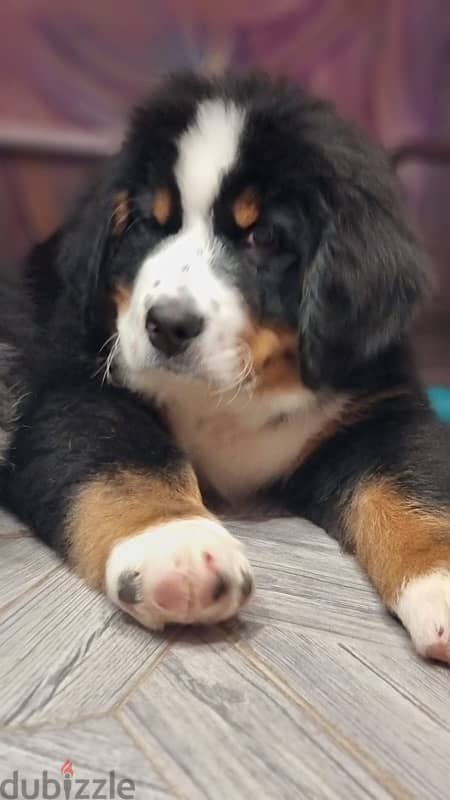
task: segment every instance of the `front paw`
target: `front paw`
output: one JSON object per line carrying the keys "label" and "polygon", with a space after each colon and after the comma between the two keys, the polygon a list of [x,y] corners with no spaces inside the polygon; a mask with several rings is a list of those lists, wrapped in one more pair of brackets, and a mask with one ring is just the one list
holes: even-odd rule
{"label": "front paw", "polygon": [[106,565],[106,591],[110,599],[146,627],[152,629],[162,629],[166,623],[216,623],[232,617],[252,594],[254,586],[251,570],[240,543],[216,520],[201,517],[190,519],[180,519],[151,527],[137,535],[121,541],[113,548]]}
{"label": "front paw", "polygon": [[439,570],[411,579],[402,590],[398,600],[393,609],[410,634],[417,652],[424,657],[444,662],[450,664],[450,571]]}

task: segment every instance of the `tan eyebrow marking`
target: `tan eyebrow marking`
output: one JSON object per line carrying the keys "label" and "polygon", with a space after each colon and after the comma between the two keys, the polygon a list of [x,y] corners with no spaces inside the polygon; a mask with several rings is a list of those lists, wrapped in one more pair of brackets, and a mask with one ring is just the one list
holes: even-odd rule
{"label": "tan eyebrow marking", "polygon": [[169,190],[166,188],[159,188],[155,193],[152,201],[151,212],[159,224],[162,225],[166,224],[172,212],[172,199]]}
{"label": "tan eyebrow marking", "polygon": [[235,222],[242,229],[246,229],[256,222],[260,214],[259,202],[255,190],[251,188],[247,188],[238,196],[233,205],[232,210]]}
{"label": "tan eyebrow marking", "polygon": [[113,223],[112,229],[113,235],[120,236],[124,231],[128,220],[129,212],[129,196],[127,191],[120,191],[115,196],[114,200]]}

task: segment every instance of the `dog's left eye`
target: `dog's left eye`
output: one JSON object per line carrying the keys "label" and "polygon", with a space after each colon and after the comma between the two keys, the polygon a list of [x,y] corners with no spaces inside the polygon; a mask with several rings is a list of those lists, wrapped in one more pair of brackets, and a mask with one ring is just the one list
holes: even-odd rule
{"label": "dog's left eye", "polygon": [[275,227],[268,225],[258,225],[246,236],[246,244],[251,248],[272,249],[276,246],[277,240],[277,233]]}

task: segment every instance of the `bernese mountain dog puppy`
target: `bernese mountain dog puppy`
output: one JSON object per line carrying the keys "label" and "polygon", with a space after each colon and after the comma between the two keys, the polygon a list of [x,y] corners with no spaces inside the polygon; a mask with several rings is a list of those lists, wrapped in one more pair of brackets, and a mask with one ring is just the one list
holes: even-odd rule
{"label": "bernese mountain dog puppy", "polygon": [[397,186],[384,153],[329,107],[288,82],[259,75],[211,79],[186,73],[167,80],[133,116],[123,147],[55,236],[33,252],[24,290],[3,286],[1,332],[2,491],[4,502],[92,586],[151,630],[169,623],[215,623],[234,615],[253,593],[252,571],[241,546],[205,503],[205,497],[217,497],[231,509],[257,502],[313,521],[355,554],[389,610],[403,622],[419,654],[450,663],[450,438],[434,417],[416,373],[408,344],[408,326],[426,286],[426,260],[406,221]]}

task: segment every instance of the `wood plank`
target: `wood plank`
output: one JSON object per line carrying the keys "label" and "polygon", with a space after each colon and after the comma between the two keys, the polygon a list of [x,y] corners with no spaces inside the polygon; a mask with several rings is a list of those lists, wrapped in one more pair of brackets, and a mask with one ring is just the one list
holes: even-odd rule
{"label": "wood plank", "polygon": [[[118,721],[112,718],[105,717],[95,720],[88,720],[69,727],[43,727],[37,730],[3,732],[0,741],[0,782],[12,775],[14,770],[18,770],[18,777],[27,781],[32,792],[33,780],[42,779],[43,770],[47,770],[48,777],[62,782],[61,765],[68,760],[72,761],[73,775],[71,798],[81,788],[74,781],[84,779],[90,782],[84,790],[84,796],[92,797],[97,789],[97,796],[110,797],[110,772],[115,771],[115,787],[121,779],[130,779],[135,783],[135,800],[169,800],[176,797],[141,751],[130,738]],[[94,779],[107,781],[107,788],[100,792],[99,785],[93,783]],[[65,797],[62,788],[59,796]]]}
{"label": "wood plank", "polygon": [[0,507],[0,545],[4,536],[4,539],[16,536],[31,536],[31,533],[18,518],[4,509]]}
{"label": "wood plank", "polygon": [[201,633],[209,642],[203,644],[192,634],[174,645],[154,673],[140,684],[118,713],[132,736],[145,741],[160,771],[169,776],[174,788],[189,800],[262,797],[266,800],[301,798],[380,798],[405,796],[396,783],[394,794],[353,756],[352,746],[346,747],[334,737],[328,726],[323,727],[267,679],[214,631]]}
{"label": "wood plank", "polygon": [[372,643],[357,641],[347,641],[339,643],[341,648],[349,653],[365,668],[387,684],[433,720],[450,735],[450,705],[447,701],[450,691],[450,670],[444,665],[428,662],[418,657],[414,652],[411,644],[408,644],[407,651],[403,652],[398,649],[385,646],[380,647]]}
{"label": "wood plank", "polygon": [[48,574],[57,568],[60,562],[51,551],[35,539],[28,536],[17,535],[9,536],[0,533],[0,610],[15,600],[45,578]]}
{"label": "wood plank", "polygon": [[229,523],[229,527],[245,545],[255,573],[257,594],[241,618],[250,623],[285,622],[316,630],[320,629],[340,635],[380,642],[389,642],[394,646],[404,647],[404,635],[402,629],[385,611],[376,593],[352,557],[343,554],[338,545],[320,529],[301,519],[275,519],[257,523]]}
{"label": "wood plank", "polygon": [[110,709],[126,695],[137,678],[149,669],[161,650],[167,645],[167,637],[155,635],[127,621],[120,611],[114,608],[105,597],[92,591],[62,566],[47,579],[7,608],[0,616],[0,721],[8,725],[33,725],[48,721],[62,722],[75,719],[85,714],[102,713]]}
{"label": "wood plank", "polygon": [[308,631],[302,633],[296,628],[279,630],[259,627],[249,643],[236,643],[240,652],[255,654],[286,683],[341,731],[370,753],[375,763],[386,769],[416,797],[439,800],[448,796],[450,781],[450,709],[446,699],[450,686],[448,669],[420,664],[408,646],[403,650],[357,641],[353,643],[341,642],[330,635]]}
{"label": "wood plank", "polygon": [[388,617],[368,583],[351,558],[343,556],[335,543],[316,527],[297,519],[229,522],[229,526],[246,545],[255,568],[258,590],[255,602],[243,616],[243,622],[226,626],[231,635],[219,630],[184,633],[185,639],[168,648],[177,631],[157,637],[129,622],[104,599],[61,566],[44,546],[23,534],[15,520],[3,522],[0,515],[0,720],[6,725],[0,738],[0,777],[13,763],[33,777],[37,770],[58,768],[61,761],[71,758],[78,776],[88,778],[114,767],[141,782],[137,796],[153,798],[268,798],[354,798],[447,797],[450,780],[450,707],[447,702],[450,686],[450,671],[417,660],[401,627]]}

